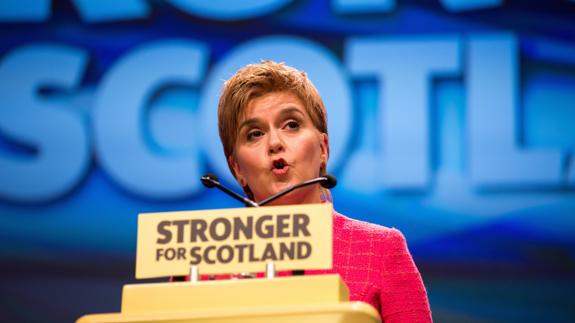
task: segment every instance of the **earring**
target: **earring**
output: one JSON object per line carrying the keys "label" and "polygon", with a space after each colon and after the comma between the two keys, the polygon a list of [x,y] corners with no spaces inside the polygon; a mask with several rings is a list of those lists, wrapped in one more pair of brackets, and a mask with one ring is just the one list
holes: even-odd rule
{"label": "earring", "polygon": [[243,187],[247,186],[247,184],[244,178],[239,176],[238,177],[238,181],[241,187]]}

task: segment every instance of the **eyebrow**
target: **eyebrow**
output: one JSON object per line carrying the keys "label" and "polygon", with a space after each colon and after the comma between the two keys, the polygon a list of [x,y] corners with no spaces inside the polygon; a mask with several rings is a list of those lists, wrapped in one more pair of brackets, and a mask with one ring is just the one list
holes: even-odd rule
{"label": "eyebrow", "polygon": [[[292,106],[293,107],[288,107],[282,110],[279,115],[281,119],[282,118],[283,118],[290,115],[295,113],[298,114],[303,115],[302,111],[301,110],[297,108]],[[251,118],[246,120],[245,120],[239,125],[238,130],[239,131],[245,127],[254,125],[258,123],[258,118]]]}
{"label": "eyebrow", "polygon": [[295,107],[288,107],[284,109],[280,112],[280,117],[284,117],[292,114],[295,113],[303,115],[302,111],[299,109]]}
{"label": "eyebrow", "polygon": [[238,132],[240,132],[244,127],[248,127],[254,125],[258,123],[258,119],[256,118],[252,118],[245,120],[240,124],[238,128]]}

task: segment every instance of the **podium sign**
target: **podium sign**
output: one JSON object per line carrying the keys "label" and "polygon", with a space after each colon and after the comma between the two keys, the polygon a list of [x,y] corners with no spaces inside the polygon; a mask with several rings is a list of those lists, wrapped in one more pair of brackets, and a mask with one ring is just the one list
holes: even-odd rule
{"label": "podium sign", "polygon": [[274,262],[276,270],[309,269],[329,269],[332,265],[332,205],[328,203],[265,207],[153,213],[144,213],[139,215],[136,267],[136,278],[151,278],[169,276],[187,275],[192,265],[198,266],[200,274],[214,274],[264,271],[266,262]]}

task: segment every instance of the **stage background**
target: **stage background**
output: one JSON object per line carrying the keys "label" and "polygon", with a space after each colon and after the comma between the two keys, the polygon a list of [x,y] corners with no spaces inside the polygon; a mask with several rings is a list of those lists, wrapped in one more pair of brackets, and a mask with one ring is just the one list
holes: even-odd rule
{"label": "stage background", "polygon": [[340,180],[333,192],[335,209],[351,217],[397,228],[404,233],[427,288],[434,319],[438,322],[571,321],[575,315],[572,298],[575,287],[575,29],[575,1],[507,1],[487,0],[399,1],[329,0],[201,1],[43,1],[1,0],[0,9],[0,314],[5,322],[69,322],[87,313],[120,311],[121,285],[133,282],[137,214],[142,212],[241,207],[221,192],[202,188],[198,176],[210,170],[232,185],[217,136],[215,113],[220,84],[240,66],[263,59],[281,60],[307,71],[324,98],[329,112],[332,154],[329,169]]}

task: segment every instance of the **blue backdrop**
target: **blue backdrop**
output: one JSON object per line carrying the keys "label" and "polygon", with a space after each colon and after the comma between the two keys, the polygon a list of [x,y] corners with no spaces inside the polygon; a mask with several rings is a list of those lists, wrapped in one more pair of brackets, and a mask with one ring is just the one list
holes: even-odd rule
{"label": "blue backdrop", "polygon": [[0,312],[6,321],[72,321],[86,313],[119,311],[122,284],[133,282],[137,214],[142,212],[241,207],[220,192],[203,189],[198,177],[207,171],[218,174],[226,184],[235,185],[228,172],[217,134],[215,110],[222,81],[243,65],[265,59],[283,61],[306,71],[324,98],[328,110],[331,152],[329,169],[340,180],[333,192],[335,209],[349,216],[402,230],[424,279],[435,321],[568,321],[575,316],[572,299],[575,275],[575,1],[444,0],[440,1],[338,0],[193,1],[189,0],[143,1],[98,1],[0,0],[0,8]]}

